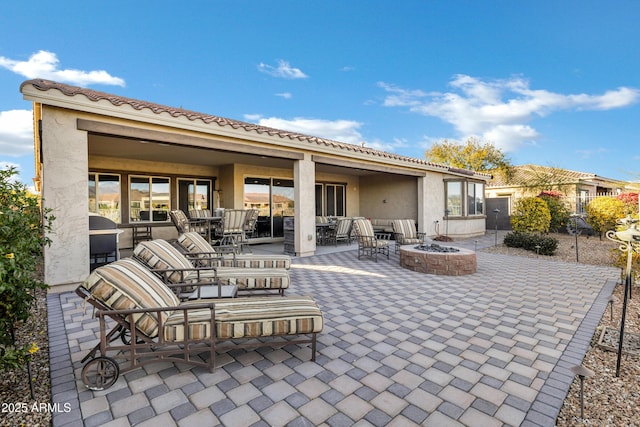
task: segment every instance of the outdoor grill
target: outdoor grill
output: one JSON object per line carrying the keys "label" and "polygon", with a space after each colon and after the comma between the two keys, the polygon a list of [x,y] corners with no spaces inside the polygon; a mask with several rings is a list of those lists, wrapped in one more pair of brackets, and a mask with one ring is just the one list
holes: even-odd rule
{"label": "outdoor grill", "polygon": [[117,224],[113,221],[105,217],[90,213],[89,218],[90,259],[90,272],[96,268],[119,259],[118,238],[119,234],[122,230],[117,229]]}

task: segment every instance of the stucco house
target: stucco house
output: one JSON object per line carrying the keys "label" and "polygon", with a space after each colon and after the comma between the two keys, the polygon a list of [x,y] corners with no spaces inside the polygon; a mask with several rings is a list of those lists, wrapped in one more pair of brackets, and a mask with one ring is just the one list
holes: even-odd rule
{"label": "stucco house", "polygon": [[528,164],[530,165],[513,166],[509,178],[501,173],[495,173],[490,181],[485,185],[485,194],[487,209],[487,228],[493,228],[495,224],[495,218],[492,212],[496,209],[500,210],[498,217],[499,228],[504,229],[509,228],[508,219],[514,202],[519,198],[537,196],[542,191],[555,191],[561,193],[572,212],[584,213],[584,207],[592,198],[603,195],[619,195],[624,189],[626,183],[591,173],[576,171],[553,167]]}
{"label": "stucco house", "polygon": [[51,237],[53,244],[45,249],[45,281],[53,286],[77,283],[85,279],[89,271],[89,212],[113,219],[121,231],[120,248],[132,247],[132,228],[142,223],[151,226],[155,238],[177,238],[177,232],[167,216],[170,209],[215,208],[239,208],[260,203],[262,230],[252,243],[282,240],[282,217],[294,216],[295,254],[299,256],[313,255],[316,249],[315,232],[315,215],[362,216],[373,218],[413,218],[421,230],[433,236],[446,216],[448,236],[468,237],[485,233],[484,185],[490,176],[373,149],[162,105],[45,80],[27,80],[19,87],[24,99],[33,102],[36,174],[35,183],[41,194],[44,207],[52,209],[56,219]]}

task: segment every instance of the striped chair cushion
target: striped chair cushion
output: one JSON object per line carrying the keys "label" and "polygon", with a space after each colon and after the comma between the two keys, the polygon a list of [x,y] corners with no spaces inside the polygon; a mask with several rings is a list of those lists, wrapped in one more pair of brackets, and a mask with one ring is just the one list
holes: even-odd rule
{"label": "striped chair cushion", "polygon": [[[221,340],[230,339],[289,335],[321,332],[323,327],[323,318],[322,313],[316,303],[309,296],[291,296],[282,298],[264,297],[237,298],[215,302],[215,319],[216,337]],[[188,339],[205,339],[211,337],[210,322],[210,309],[197,309],[188,312]],[[165,340],[170,341],[176,341],[185,339],[184,315],[183,311],[176,311],[167,320],[163,331]]]}
{"label": "striped chair cushion", "polygon": [[229,233],[242,234],[244,231],[244,227],[247,211],[245,210],[239,210],[227,209],[224,213],[223,221],[224,233]]}
{"label": "striped chair cushion", "polygon": [[222,254],[223,260],[212,264],[210,259],[203,259],[210,256],[215,250],[200,234],[193,232],[188,232],[179,236],[178,243],[191,254],[205,253],[201,258],[204,258],[197,264],[201,266],[220,266],[244,268],[280,268],[289,269],[291,262],[290,256],[277,254],[273,255],[263,255],[243,254],[235,255],[235,259],[231,254]]}
{"label": "striped chair cushion", "polygon": [[182,210],[172,210],[169,214],[174,224],[179,232],[184,232],[189,230],[190,226],[188,218]]}
{"label": "striped chair cushion", "polygon": [[[118,310],[156,308],[178,306],[180,302],[173,292],[166,286],[152,273],[146,268],[132,259],[122,259],[95,269],[81,286],[85,288],[94,298],[111,309]],[[136,327],[149,337],[157,337],[158,327],[156,315],[136,314],[134,316]],[[169,311],[161,314],[165,318],[173,313]]]}
{"label": "striped chair cushion", "polygon": [[290,269],[291,263],[291,258],[286,255],[261,255],[241,254],[235,256],[235,260],[232,256],[224,257],[222,265],[228,267],[247,268]]}
{"label": "striped chair cushion", "polygon": [[354,219],[354,226],[356,233],[360,236],[374,236],[374,232],[373,227],[370,221],[366,219]]}
{"label": "striped chair cushion", "polygon": [[198,265],[203,266],[211,266],[211,261],[204,258],[210,258],[215,252],[214,248],[198,233],[194,232],[182,233],[178,238],[178,243],[187,251],[192,254],[204,254],[198,257],[203,259],[197,262]]}
{"label": "striped chair cushion", "polygon": [[[158,239],[151,241],[147,241],[139,243],[134,250],[134,255],[148,266],[149,269],[192,269],[194,268],[190,261],[177,249],[166,241]],[[172,283],[181,283],[182,274],[178,271],[168,275],[168,280]]]}
{"label": "striped chair cushion", "polygon": [[[239,290],[282,289],[287,289],[290,285],[290,278],[288,272],[282,269],[244,269],[232,267],[219,267],[215,269],[195,271],[191,272],[185,276],[184,283],[214,283],[217,277],[221,285],[236,285]],[[190,290],[193,288],[185,288],[185,290]]]}
{"label": "striped chair cushion", "polygon": [[[217,276],[222,285],[236,285],[239,290],[277,289],[287,289],[290,285],[290,278],[288,272],[282,269],[246,269],[231,267],[219,267],[217,270]],[[189,278],[195,279],[195,275]]]}
{"label": "striped chair cushion", "polygon": [[403,239],[417,239],[417,233],[414,220],[410,219],[403,219],[401,220],[393,220],[392,223],[394,233],[402,234]]}
{"label": "striped chair cushion", "polygon": [[189,214],[190,218],[204,218],[211,217],[211,211],[207,209],[191,209],[193,210],[189,210]]}

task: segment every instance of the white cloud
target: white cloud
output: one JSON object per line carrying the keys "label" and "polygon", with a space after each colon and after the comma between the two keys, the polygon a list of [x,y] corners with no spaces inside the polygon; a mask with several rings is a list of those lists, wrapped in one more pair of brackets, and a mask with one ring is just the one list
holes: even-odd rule
{"label": "white cloud", "polygon": [[41,50],[30,56],[27,61],[22,61],[14,60],[0,56],[0,66],[16,73],[30,79],[37,78],[47,79],[79,85],[101,84],[110,85],[125,86],[125,81],[118,77],[111,76],[108,72],[103,70],[87,71],[72,69],[59,69],[59,61],[55,53]]}
{"label": "white cloud", "polygon": [[344,120],[337,120],[333,121],[329,120],[304,118],[295,118],[291,120],[274,117],[265,118],[260,116],[252,115],[245,115],[245,119],[251,120],[260,125],[277,129],[286,130],[312,136],[353,144],[359,144],[363,139],[358,130],[362,124],[356,121]]}
{"label": "white cloud", "polygon": [[452,125],[462,140],[472,135],[492,142],[505,151],[513,151],[523,144],[535,142],[540,135],[529,123],[537,118],[546,116],[557,111],[606,110],[632,105],[640,100],[640,89],[621,87],[599,95],[585,94],[563,94],[542,90],[531,90],[529,81],[519,77],[507,79],[485,81],[468,75],[455,75],[450,83],[451,91],[442,93],[430,93],[419,90],[411,90],[402,88],[383,82],[377,84],[388,93],[382,105],[393,107],[402,107],[423,115],[436,117]]}
{"label": "white cloud", "polygon": [[289,92],[284,92],[282,93],[276,93],[276,96],[281,97],[285,99],[290,99],[292,98],[292,94]]}
{"label": "white cloud", "polygon": [[263,63],[258,64],[258,70],[263,73],[270,75],[274,77],[289,79],[301,79],[309,77],[303,72],[300,69],[292,67],[288,62],[283,60],[279,60],[277,66],[274,66]]}
{"label": "white cloud", "polygon": [[245,119],[263,126],[304,134],[355,145],[361,145],[363,142],[367,148],[389,152],[394,152],[401,148],[409,147],[407,141],[402,139],[394,139],[391,143],[377,139],[365,141],[362,135],[359,131],[363,123],[350,120],[332,120],[301,118],[295,118],[291,120],[274,117],[265,118],[259,115],[251,114],[253,115],[246,114]]}
{"label": "white cloud", "polygon": [[13,157],[18,157],[33,153],[33,116],[31,110],[9,110],[7,111],[0,111],[0,155],[5,155]]}

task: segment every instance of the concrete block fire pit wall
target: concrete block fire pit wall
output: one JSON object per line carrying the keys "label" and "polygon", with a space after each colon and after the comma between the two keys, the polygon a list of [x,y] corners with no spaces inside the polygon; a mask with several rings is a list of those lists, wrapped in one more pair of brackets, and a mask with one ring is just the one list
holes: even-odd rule
{"label": "concrete block fire pit wall", "polygon": [[416,249],[415,245],[406,245],[400,247],[400,265],[405,268],[418,272],[430,274],[456,276],[472,274],[476,272],[477,266],[476,253],[471,250],[461,248],[456,252],[431,252],[419,249]]}

